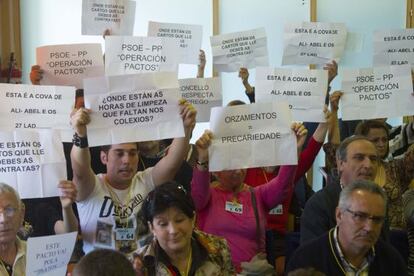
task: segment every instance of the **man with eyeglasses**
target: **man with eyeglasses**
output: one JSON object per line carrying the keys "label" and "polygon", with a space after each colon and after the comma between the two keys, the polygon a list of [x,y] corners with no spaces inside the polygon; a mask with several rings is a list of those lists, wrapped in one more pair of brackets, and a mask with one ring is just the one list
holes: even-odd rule
{"label": "man with eyeglasses", "polygon": [[0,182],[0,275],[25,275],[26,257],[26,243],[18,238],[17,234],[24,220],[24,206],[20,199],[20,198],[16,191],[10,186]]}
{"label": "man with eyeglasses", "polygon": [[304,244],[295,251],[287,267],[287,272],[300,268],[311,267],[328,275],[407,275],[406,266],[400,254],[390,245],[379,238],[386,213],[386,207],[387,197],[381,187],[371,181],[363,180],[358,180],[347,186],[341,191],[338,205],[335,211],[337,225],[318,238]]}

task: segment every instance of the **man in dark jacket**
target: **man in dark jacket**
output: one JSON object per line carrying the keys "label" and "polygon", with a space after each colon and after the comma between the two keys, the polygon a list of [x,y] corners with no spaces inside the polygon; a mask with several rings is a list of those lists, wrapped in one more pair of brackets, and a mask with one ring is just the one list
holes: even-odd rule
{"label": "man in dark jacket", "polygon": [[320,236],[336,225],[335,216],[335,209],[338,204],[339,195],[342,188],[357,180],[374,180],[378,164],[378,155],[374,144],[365,137],[359,136],[351,136],[343,141],[339,146],[336,153],[337,166],[338,170],[338,176],[328,180],[327,186],[313,195],[306,203],[301,219],[300,244]]}
{"label": "man in dark jacket", "polygon": [[338,206],[335,211],[337,226],[318,238],[301,245],[293,255],[287,267],[287,272],[300,268],[311,267],[327,275],[407,275],[406,266],[400,254],[390,245],[379,239],[386,212],[386,196],[382,188],[371,181],[363,180],[358,180],[343,188],[340,194]]}

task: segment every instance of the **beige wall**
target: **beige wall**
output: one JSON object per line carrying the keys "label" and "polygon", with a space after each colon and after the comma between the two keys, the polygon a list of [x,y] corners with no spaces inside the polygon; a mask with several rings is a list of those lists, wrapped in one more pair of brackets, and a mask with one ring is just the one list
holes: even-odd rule
{"label": "beige wall", "polygon": [[22,63],[21,56],[20,21],[20,9],[19,4],[20,0],[0,0],[0,54],[2,61],[2,67],[3,69],[7,67],[9,62],[10,53],[14,51],[18,69],[21,68]]}

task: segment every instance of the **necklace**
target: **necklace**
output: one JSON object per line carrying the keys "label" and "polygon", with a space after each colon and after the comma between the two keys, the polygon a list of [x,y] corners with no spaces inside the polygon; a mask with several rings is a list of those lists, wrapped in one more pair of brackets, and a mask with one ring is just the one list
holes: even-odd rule
{"label": "necklace", "polygon": [[[107,175],[105,175],[104,182],[110,195],[113,202],[121,208],[126,207],[131,199],[131,189],[132,183],[129,185],[126,199],[125,204],[123,204],[118,196],[111,186],[107,178]],[[125,221],[123,221],[120,214],[119,219],[119,221],[122,225],[123,223],[125,228],[127,226],[128,218],[127,216],[125,219]]]}
{"label": "necklace", "polygon": [[386,174],[384,166],[380,163],[379,168],[378,166],[377,173],[375,179],[375,183],[376,183],[381,187],[383,187],[385,185],[386,179]]}
{"label": "necklace", "polygon": [[12,275],[13,269],[14,268],[10,265],[6,263],[2,260],[0,260],[0,261],[2,265],[9,275]]}
{"label": "necklace", "polygon": [[180,269],[180,274],[183,276],[188,276],[190,271],[192,260],[192,248],[190,244],[190,251],[189,255],[187,259],[187,262],[185,271],[181,271]]}

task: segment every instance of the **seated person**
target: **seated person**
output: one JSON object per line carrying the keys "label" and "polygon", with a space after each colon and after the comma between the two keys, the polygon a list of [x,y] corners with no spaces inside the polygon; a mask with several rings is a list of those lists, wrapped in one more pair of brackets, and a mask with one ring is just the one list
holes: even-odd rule
{"label": "seated person", "polygon": [[22,203],[18,194],[12,187],[4,183],[0,183],[0,275],[18,276],[25,275],[26,269],[26,243],[18,238],[17,234],[23,223],[25,209],[23,203]]}
{"label": "seated person", "polygon": [[[374,144],[364,136],[352,136],[345,139],[339,146],[336,151],[336,157],[338,176],[334,175],[328,178],[328,183],[324,188],[313,195],[307,202],[301,217],[300,244],[320,236],[336,225],[335,216],[335,209],[338,204],[339,196],[342,189],[356,180],[374,180],[377,170],[379,160],[377,151]],[[386,231],[384,231],[384,238],[386,238]]]}
{"label": "seated person", "polygon": [[173,179],[186,155],[191,132],[195,123],[196,110],[188,103],[181,100],[180,110],[185,132],[185,137],[177,138],[172,142],[167,155],[154,166],[141,172],[137,172],[139,158],[138,153],[137,143],[126,143],[104,146],[101,151],[101,161],[106,167],[107,174],[95,175],[91,167],[89,150],[87,142],[87,131],[86,126],[90,121],[89,110],[82,108],[75,111],[72,115],[71,121],[75,131],[75,142],[72,148],[71,157],[74,179],[78,189],[77,204],[84,243],[85,254],[97,247],[103,247],[116,249],[128,254],[133,252],[137,247],[137,231],[136,216],[146,195],[156,186]]}
{"label": "seated person", "polygon": [[408,271],[409,275],[414,275],[414,189],[412,188],[406,191],[403,195],[403,206],[404,214],[407,226],[408,239],[409,245],[408,267]]}
{"label": "seated person", "polygon": [[74,269],[70,275],[73,276],[120,276],[118,275],[127,276],[137,276],[131,263],[126,256],[119,252],[113,250],[107,249],[98,249],[91,252],[86,255],[75,265]]}
{"label": "seated person", "polygon": [[[252,188],[244,184],[246,169],[223,171],[214,173],[218,181],[210,183],[210,175],[208,171],[208,150],[213,134],[207,130],[196,143],[199,159],[193,173],[192,190],[192,196],[196,207],[198,219],[198,225],[200,229],[208,233],[224,237],[229,244],[233,263],[238,271],[241,271],[241,262],[248,262],[257,254],[265,252],[265,240],[266,214],[273,208],[282,202],[287,193],[288,187],[292,184],[296,171],[296,166],[281,166],[278,176],[271,180],[267,184]],[[301,124],[293,123],[292,129],[296,135],[298,151],[300,153],[307,131]],[[242,206],[240,211],[236,211],[231,206]],[[260,222],[256,225],[256,218]]]}
{"label": "seated person", "polygon": [[390,245],[379,238],[386,213],[387,196],[381,188],[372,181],[358,180],[344,187],[341,192],[338,205],[335,212],[337,225],[319,237],[300,246],[294,253],[287,266],[287,273],[296,269],[311,267],[328,275],[407,275],[405,263],[399,253]]}
{"label": "seated person", "polygon": [[136,269],[145,275],[234,275],[234,271],[227,243],[224,239],[211,235],[205,233],[195,229],[195,206],[190,196],[182,186],[172,182],[168,182],[159,186],[149,193],[142,206],[142,213],[149,226],[154,238],[145,246],[140,250],[134,261]]}

